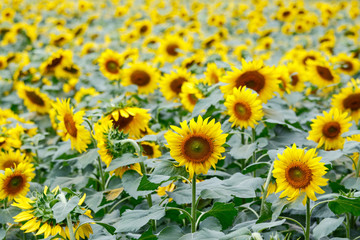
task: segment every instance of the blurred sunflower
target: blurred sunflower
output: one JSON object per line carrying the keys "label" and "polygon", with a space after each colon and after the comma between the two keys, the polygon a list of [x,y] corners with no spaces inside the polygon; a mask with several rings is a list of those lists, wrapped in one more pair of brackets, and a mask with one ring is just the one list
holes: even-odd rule
{"label": "blurred sunflower", "polygon": [[157,84],[159,80],[160,76],[160,75],[156,68],[154,68],[148,64],[144,62],[140,63],[134,63],[130,64],[129,68],[124,69],[123,72],[122,85],[127,86],[133,84],[138,86],[138,93],[141,94],[148,94],[154,92],[157,87]]}
{"label": "blurred sunflower", "polygon": [[124,107],[112,111],[112,112],[105,117],[112,122],[114,129],[122,130],[125,134],[129,134],[130,137],[135,138],[141,137],[141,130],[145,130],[151,117],[147,109],[145,109],[134,107]]}
{"label": "blurred sunflower", "polygon": [[82,125],[83,121],[83,117],[86,113],[84,111],[80,111],[74,114],[73,111],[73,107],[70,107],[70,99],[65,100],[61,100],[57,99],[57,102],[53,104],[53,108],[57,111],[57,118],[59,122],[57,129],[57,133],[61,136],[63,141],[71,140],[71,148],[73,149],[75,148],[80,153],[87,150],[87,145],[91,143],[91,136],[89,131]]}
{"label": "blurred sunflower", "polygon": [[7,61],[7,57],[5,56],[0,56],[0,70],[5,69],[6,68],[8,64]]}
{"label": "blurred sunflower", "polygon": [[148,157],[149,158],[157,158],[161,156],[162,155],[158,145],[157,144],[152,142],[147,142],[145,141],[140,143],[141,146],[143,151],[142,152],[143,155]]}
{"label": "blurred sunflower", "polygon": [[200,90],[196,87],[195,83],[191,82],[185,82],[182,86],[181,91],[179,95],[181,103],[182,103],[184,108],[190,112],[192,112],[198,100],[204,98],[204,96]]}
{"label": "blurred sunflower", "polygon": [[190,119],[190,128],[186,120],[180,123],[181,128],[174,126],[170,126],[175,132],[169,130],[164,136],[168,143],[167,147],[170,148],[170,155],[179,163],[179,167],[185,165],[186,169],[189,173],[191,179],[194,174],[199,174],[201,173],[206,174],[211,166],[216,169],[216,164],[219,159],[226,158],[221,156],[221,153],[225,152],[225,148],[221,146],[226,142],[227,134],[222,134],[221,126],[219,122],[215,123],[214,119],[208,122],[208,118],[204,120],[199,115],[196,123],[194,119]]}
{"label": "blurred sunflower", "polygon": [[309,78],[310,81],[315,85],[321,88],[333,84],[339,83],[340,81],[340,77],[334,70],[330,65],[330,64],[326,62],[322,62],[318,61],[308,60],[307,63],[307,70]]}
{"label": "blurred sunflower", "polygon": [[338,109],[334,108],[327,112],[323,112],[324,116],[317,116],[317,118],[312,120],[311,129],[312,129],[309,133],[308,139],[318,143],[317,148],[324,146],[324,150],[333,150],[342,149],[345,139],[341,135],[349,130],[351,123],[351,117],[347,117],[348,113],[341,113]]}
{"label": "blurred sunflower", "polygon": [[61,49],[56,52],[52,54],[49,58],[42,63],[39,68],[41,75],[45,76],[54,74],[56,69],[61,67],[66,66],[72,63],[72,52],[69,50],[63,50]]}
{"label": "blurred sunflower", "polygon": [[230,117],[229,121],[233,122],[232,127],[237,126],[241,128],[245,128],[249,127],[254,128],[257,123],[261,120],[264,114],[262,108],[261,101],[257,98],[257,94],[251,91],[253,90],[244,87],[234,88],[232,94],[227,96],[226,100],[224,104],[227,108],[228,112],[227,113]]}
{"label": "blurred sunflower", "polygon": [[17,84],[18,97],[24,100],[24,105],[31,111],[36,112],[42,114],[48,113],[50,109],[52,100],[45,94],[40,92],[40,89],[27,86],[21,82]]}
{"label": "blurred sunflower", "polygon": [[223,76],[224,72],[225,71],[221,68],[218,68],[216,64],[214,63],[210,63],[206,65],[208,66],[207,67],[205,73],[204,71],[205,79],[205,83],[207,83],[209,85],[215,84],[219,82],[221,77]]}
{"label": "blurred sunflower", "polygon": [[307,51],[303,50],[299,50],[301,51],[298,51],[298,55],[294,60],[296,59],[300,65],[301,66],[304,68],[308,65],[308,60],[319,61],[325,61],[325,59],[323,55],[318,51],[312,50]]}
{"label": "blurred sunflower", "polygon": [[338,109],[343,112],[348,112],[357,125],[360,118],[360,90],[359,85],[354,81],[356,80],[352,79],[352,86],[341,88],[340,93],[334,95],[332,99],[331,104],[333,107]]}
{"label": "blurred sunflower", "polygon": [[112,50],[108,49],[107,49],[103,52],[102,52],[98,60],[100,69],[104,76],[110,80],[120,80],[122,75],[121,73],[121,69],[120,69],[123,64],[123,60],[122,56],[118,53]]}
{"label": "blurred sunflower", "polygon": [[276,68],[276,69],[278,72],[278,79],[280,80],[279,85],[279,92],[280,96],[283,96],[285,92],[289,94],[290,94],[290,84],[291,84],[289,72],[287,66],[283,65],[281,65]]}
{"label": "blurred sunflower", "polygon": [[35,169],[32,164],[21,162],[14,168],[5,168],[4,174],[0,174],[0,200],[7,198],[9,201],[17,197],[21,196],[25,196],[29,190],[30,185],[30,181],[35,177],[35,172],[34,174]]}
{"label": "blurred sunflower", "polygon": [[194,76],[184,68],[180,68],[175,71],[174,73],[173,71],[169,74],[164,74],[164,75],[160,82],[160,89],[164,96],[167,100],[171,100],[178,97],[181,92],[182,86],[185,82],[194,82]]}
{"label": "blurred sunflower", "polygon": [[232,72],[227,72],[226,75],[222,79],[223,82],[228,83],[228,85],[220,87],[225,96],[225,97],[233,92],[233,88],[238,88],[242,86],[245,86],[255,91],[259,94],[259,98],[262,102],[266,103],[275,93],[278,88],[279,81],[277,73],[273,67],[264,66],[263,61],[257,60],[247,63],[243,58],[242,63],[242,69],[240,70],[232,66]]}
{"label": "blurred sunflower", "polygon": [[175,35],[166,35],[162,41],[161,41],[159,49],[159,54],[162,55],[163,59],[162,61],[165,62],[173,62],[179,57],[183,55],[183,51],[190,50],[187,48],[189,48],[185,41],[181,38]]}
{"label": "blurred sunflower", "polygon": [[91,96],[93,97],[99,95],[99,91],[98,93],[95,88],[92,87],[88,88],[81,87],[76,93],[74,96],[75,101],[79,104],[87,98],[85,97]]}
{"label": "blurred sunflower", "polygon": [[307,194],[303,200],[304,206],[308,198],[307,197],[314,201],[317,200],[315,193],[321,194],[325,192],[318,186],[326,186],[328,179],[323,178],[327,169],[321,161],[320,163],[321,157],[316,157],[316,149],[309,149],[306,153],[304,149],[298,149],[294,143],[292,148],[287,147],[282,154],[277,155],[278,160],[275,160],[274,165],[273,175],[276,179],[277,187],[276,193],[283,191],[280,196],[280,198],[287,196],[289,201],[295,201],[303,193]]}
{"label": "blurred sunflower", "polygon": [[303,91],[305,87],[306,77],[307,77],[306,72],[304,68],[302,68],[300,64],[295,62],[291,62],[287,64],[288,75],[289,73],[290,77],[290,80],[289,89],[294,92],[299,92]]}
{"label": "blurred sunflower", "polygon": [[336,56],[335,56],[330,59],[333,64],[335,64],[335,66],[338,66],[337,70],[341,72],[350,76],[352,76],[359,72],[360,68],[360,60],[347,55],[345,53],[341,53]]}
{"label": "blurred sunflower", "polygon": [[20,151],[20,150],[13,151],[15,150],[11,149],[7,152],[0,152],[0,170],[4,170],[8,168],[14,168],[23,162],[26,163],[28,162],[25,153],[23,156]]}
{"label": "blurred sunflower", "polygon": [[20,138],[21,137],[22,129],[20,125],[18,125],[14,128],[11,128],[1,127],[0,132],[0,150],[9,151],[12,149],[10,148],[19,148],[22,146],[22,142]]}
{"label": "blurred sunflower", "polygon": [[144,36],[149,35],[151,33],[152,29],[152,24],[150,20],[140,20],[142,21],[138,21],[134,23],[135,27],[139,34],[139,35]]}

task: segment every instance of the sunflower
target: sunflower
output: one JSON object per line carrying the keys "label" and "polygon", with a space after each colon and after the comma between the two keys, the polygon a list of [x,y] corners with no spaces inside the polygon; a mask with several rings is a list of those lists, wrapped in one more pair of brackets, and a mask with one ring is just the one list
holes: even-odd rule
{"label": "sunflower", "polygon": [[104,76],[110,80],[120,80],[122,75],[121,73],[121,69],[120,69],[123,64],[124,60],[120,54],[112,50],[108,49],[107,49],[103,52],[102,52],[98,60],[100,69]]}
{"label": "sunflower", "polygon": [[0,152],[0,170],[4,170],[8,168],[14,168],[18,165],[23,162],[25,163],[29,162],[27,160],[26,155],[22,155],[19,150],[17,150],[15,151],[11,149],[7,152]]}
{"label": "sunflower", "polygon": [[272,171],[273,175],[276,179],[277,187],[276,193],[283,191],[280,196],[280,198],[287,196],[289,201],[293,201],[300,197],[301,193],[305,193],[306,195],[303,201],[304,206],[308,197],[315,202],[317,200],[315,193],[321,194],[325,192],[318,186],[326,186],[328,179],[323,178],[327,169],[324,163],[320,162],[321,158],[316,156],[316,149],[309,149],[306,153],[304,149],[298,149],[294,143],[292,148],[287,147],[282,154],[277,155],[278,160],[274,161],[274,170]]}
{"label": "sunflower", "polygon": [[6,68],[8,64],[7,61],[7,57],[5,56],[0,56],[0,70],[5,69]]}
{"label": "sunflower", "polygon": [[120,108],[113,111],[109,114],[106,118],[111,121],[115,129],[122,130],[125,134],[129,134],[129,136],[133,138],[137,138],[141,137],[141,130],[145,130],[151,117],[147,109],[145,109],[134,107],[123,107],[125,108]]}
{"label": "sunflower", "polygon": [[66,66],[72,63],[72,52],[69,50],[63,50],[61,49],[54,53],[46,60],[40,65],[40,72],[42,76],[50,75],[54,74],[56,69],[61,67]]}
{"label": "sunflower", "polygon": [[124,70],[122,82],[122,85],[127,86],[133,84],[138,86],[138,93],[141,94],[148,94],[154,92],[157,87],[157,82],[159,81],[160,75],[156,68],[154,68],[148,64],[144,62],[142,63],[136,63],[130,64],[130,67]]}
{"label": "sunflower", "polygon": [[19,148],[22,146],[22,142],[20,138],[23,131],[22,127],[19,125],[18,125],[14,128],[10,128],[2,127],[0,133],[0,150],[10,151],[12,147],[13,148]]}
{"label": "sunflower", "polygon": [[148,157],[149,158],[157,158],[161,156],[162,155],[158,145],[152,142],[147,142],[145,141],[140,143],[141,146],[143,151],[142,152],[143,155]]}
{"label": "sunflower", "polygon": [[257,94],[251,91],[253,90],[243,87],[233,89],[233,94],[227,96],[226,100],[224,104],[227,107],[228,113],[226,114],[231,115],[229,121],[233,122],[232,127],[237,126],[242,127],[240,128],[245,128],[249,127],[254,128],[257,123],[261,120],[264,114],[262,108],[261,101],[257,98]]}
{"label": "sunflower", "polygon": [[171,100],[178,97],[181,92],[182,88],[182,85],[186,82],[194,82],[195,80],[194,76],[184,68],[180,68],[175,72],[172,71],[170,74],[164,74],[164,75],[160,82],[160,89],[164,96],[167,100]]}
{"label": "sunflower", "polygon": [[170,155],[179,163],[179,167],[184,165],[189,173],[191,179],[194,174],[207,173],[211,166],[214,168],[219,159],[225,159],[220,155],[226,150],[222,146],[226,141],[227,134],[222,134],[221,126],[219,122],[215,123],[214,119],[208,122],[208,118],[204,120],[201,116],[199,116],[196,123],[194,119],[190,119],[190,128],[186,120],[180,123],[181,128],[174,126],[170,127],[176,132],[169,130],[164,136],[168,143],[167,147],[170,148]]}
{"label": "sunflower", "polygon": [[323,87],[327,87],[329,85],[335,84],[340,82],[340,77],[330,65],[329,63],[325,62],[309,60],[307,62],[307,70],[309,77],[310,81],[315,85],[321,88]]}
{"label": "sunflower", "polygon": [[161,55],[163,56],[163,61],[168,62],[173,62],[179,57],[183,55],[183,51],[188,50],[189,47],[183,39],[175,35],[166,35],[160,45],[159,50]]}
{"label": "sunflower", "polygon": [[192,112],[198,100],[204,98],[204,96],[200,90],[196,87],[195,83],[191,82],[186,82],[182,85],[181,92],[180,94],[179,94],[181,102],[182,103],[184,108],[190,112]]}
{"label": "sunflower", "polygon": [[299,92],[303,91],[305,87],[306,77],[307,77],[306,72],[301,66],[299,63],[293,62],[291,62],[287,64],[288,75],[289,73],[290,77],[290,80],[289,89],[294,92]]}
{"label": "sunflower", "polygon": [[210,63],[206,65],[208,66],[207,67],[205,73],[204,71],[205,79],[205,83],[207,83],[209,85],[215,84],[219,82],[221,77],[223,76],[224,72],[225,71],[221,68],[218,68],[216,64],[214,63]]}
{"label": "sunflower", "polygon": [[360,60],[347,55],[345,53],[341,53],[336,56],[335,56],[330,59],[332,63],[333,63],[337,66],[338,66],[337,70],[342,73],[352,76],[359,72],[360,68]]}
{"label": "sunflower", "polygon": [[141,20],[143,21],[138,21],[134,23],[136,29],[141,36],[145,36],[151,33],[152,29],[152,24],[150,20]]}
{"label": "sunflower", "polygon": [[71,140],[71,148],[74,149],[74,148],[80,153],[87,150],[87,145],[91,143],[91,136],[89,131],[82,125],[83,121],[83,117],[85,113],[84,111],[80,111],[74,114],[73,111],[73,107],[70,107],[70,99],[65,100],[61,100],[57,99],[57,102],[53,104],[53,108],[57,111],[57,119],[59,120],[58,129],[58,134],[62,137],[63,141]]}
{"label": "sunflower", "polygon": [[27,86],[21,82],[22,83],[18,83],[17,89],[19,98],[23,99],[24,101],[24,105],[31,111],[36,112],[42,114],[48,113],[50,109],[52,100],[45,94],[40,92],[40,89]]}
{"label": "sunflower", "polygon": [[302,65],[299,66],[302,66],[304,69],[308,64],[308,60],[319,61],[325,61],[325,59],[323,55],[318,51],[312,50],[308,51],[304,50],[299,50],[298,52],[298,56],[295,58],[292,59],[297,59],[298,63]]}
{"label": "sunflower", "polygon": [[[163,197],[161,196],[167,195],[167,192],[173,192],[175,190],[176,186],[172,181],[169,185],[162,187],[160,185],[156,191],[158,195],[158,196]],[[168,201],[170,202],[174,199],[170,198],[169,199]]]}
{"label": "sunflower", "polygon": [[345,140],[341,135],[349,130],[351,123],[351,117],[347,117],[348,113],[342,113],[336,108],[332,108],[329,113],[323,112],[324,116],[317,116],[317,118],[312,120],[311,129],[312,129],[309,133],[308,139],[318,143],[317,148],[324,146],[324,150],[334,150],[342,148]]}
{"label": "sunflower", "polygon": [[[113,149],[117,149],[117,146],[113,145],[112,140],[122,140],[123,134],[120,133],[118,129],[114,128],[113,123],[110,119],[106,118],[101,118],[94,126],[94,130],[95,132],[94,137],[97,142],[97,147],[99,148],[98,152],[102,160],[108,168],[113,159],[121,156],[121,152]],[[136,163],[129,166],[120,167],[110,172],[110,174],[114,174],[120,177],[128,170],[134,170],[141,174],[141,168],[139,163]],[[120,139],[116,139],[119,137],[120,135]]]}
{"label": "sunflower", "polygon": [[290,94],[290,84],[291,84],[289,72],[286,66],[285,65],[281,65],[276,68],[276,69],[278,72],[278,79],[280,80],[279,87],[279,92],[280,96],[283,96],[285,92],[289,94]]}
{"label": "sunflower", "polygon": [[99,95],[99,91],[98,93],[95,88],[92,87],[88,88],[81,87],[76,93],[74,97],[74,98],[78,105],[79,104],[86,99],[86,97],[90,96],[93,97]]}
{"label": "sunflower", "polygon": [[341,89],[339,94],[334,95],[332,99],[331,104],[334,108],[338,108],[340,111],[344,112],[348,112],[353,120],[358,124],[360,117],[360,89],[358,84],[353,79],[352,83],[353,82],[352,86],[345,87]]}
{"label": "sunflower", "polygon": [[255,60],[248,63],[243,59],[242,62],[242,69],[240,70],[232,67],[233,72],[227,72],[226,75],[222,79],[223,83],[224,82],[229,84],[221,87],[220,88],[225,96],[225,97],[233,92],[233,88],[238,88],[242,86],[245,86],[254,90],[259,94],[259,98],[262,102],[266,103],[275,93],[278,88],[279,81],[278,79],[277,73],[273,67],[264,66],[263,61],[259,60]]}
{"label": "sunflower", "polygon": [[14,168],[6,168],[4,174],[0,174],[0,200],[5,199],[6,197],[10,200],[20,196],[25,196],[29,190],[30,185],[29,182],[35,177],[34,168],[32,164],[22,162]]}

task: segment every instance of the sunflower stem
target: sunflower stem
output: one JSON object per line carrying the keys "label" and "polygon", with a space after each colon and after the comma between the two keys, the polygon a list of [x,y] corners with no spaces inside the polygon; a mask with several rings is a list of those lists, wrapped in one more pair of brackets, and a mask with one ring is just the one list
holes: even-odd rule
{"label": "sunflower stem", "polygon": [[192,216],[191,223],[191,231],[193,234],[196,230],[196,174],[194,173],[192,181],[192,199],[191,216]]}
{"label": "sunflower stem", "polygon": [[264,190],[262,195],[260,211],[260,215],[262,215],[263,214],[265,209],[264,210],[265,202],[266,198],[268,189],[270,182],[272,174],[272,171],[274,166],[274,162],[273,162],[270,167],[267,177],[265,184]]}
{"label": "sunflower stem", "polygon": [[[255,143],[256,135],[255,127],[253,128],[252,129],[252,143]],[[253,151],[252,158],[252,163],[255,164],[256,162],[256,153],[257,152]],[[256,170],[254,170],[253,175],[255,178],[256,176]]]}
{"label": "sunflower stem", "polygon": [[346,238],[349,239],[350,239],[350,218],[348,213],[346,213],[346,221],[345,225],[346,229]]}
{"label": "sunflower stem", "polygon": [[241,134],[241,142],[243,146],[245,143],[245,135],[244,137],[245,129],[243,128],[240,130]]}
{"label": "sunflower stem", "polygon": [[100,157],[97,158],[98,162],[99,169],[101,181],[101,190],[104,191],[105,189],[106,182],[105,180],[104,173],[103,171],[101,162]]}
{"label": "sunflower stem", "polygon": [[67,225],[69,230],[69,234],[70,240],[76,240],[74,232],[72,223],[70,215],[70,213],[69,213],[66,219],[67,221]]}
{"label": "sunflower stem", "polygon": [[305,240],[310,240],[310,225],[311,217],[310,204],[310,200],[307,196],[306,207],[306,225],[305,236]]}

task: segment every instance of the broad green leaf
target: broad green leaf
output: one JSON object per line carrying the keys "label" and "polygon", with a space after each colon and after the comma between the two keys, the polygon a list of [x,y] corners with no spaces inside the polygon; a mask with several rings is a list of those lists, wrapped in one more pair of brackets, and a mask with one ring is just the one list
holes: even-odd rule
{"label": "broad green leaf", "polygon": [[259,163],[254,163],[249,165],[243,169],[242,173],[245,174],[252,172],[258,169],[269,167],[269,164],[267,163],[261,162],[257,162]]}
{"label": "broad green leaf", "polygon": [[12,223],[13,224],[15,223],[13,217],[20,213],[21,211],[22,210],[16,207],[10,206],[9,208],[5,209],[0,209],[0,224]]}
{"label": "broad green leaf", "polygon": [[188,174],[184,167],[178,167],[176,166],[178,163],[174,161],[167,160],[163,160],[157,164],[152,174],[155,175],[175,176],[181,176],[188,177]]}
{"label": "broad green leaf", "polygon": [[360,216],[360,197],[354,198],[348,198],[343,196],[339,196],[338,199],[332,201],[328,203],[328,205],[332,212],[339,215],[345,213],[350,213],[355,216]]}
{"label": "broad green leaf", "polygon": [[137,190],[139,191],[152,190],[156,190],[160,184],[157,184],[149,181],[147,177],[144,175],[141,179],[140,183]]}
{"label": "broad green leaf", "polygon": [[61,202],[61,201],[56,203],[52,208],[56,222],[58,223],[64,220],[67,216],[78,204],[80,199],[76,196],[74,196],[66,203]]}
{"label": "broad green leaf", "polygon": [[140,196],[144,196],[152,192],[153,191],[138,191],[139,186],[142,179],[142,176],[134,170],[128,170],[123,174],[122,181],[124,189],[129,195],[135,198],[137,198]]}
{"label": "broad green leaf", "polygon": [[0,240],[5,239],[6,233],[7,232],[3,229],[0,229]]}
{"label": "broad green leaf", "polygon": [[126,153],[120,157],[113,160],[111,162],[108,168],[105,169],[106,172],[112,171],[120,167],[122,167],[130,165],[136,163],[138,163],[146,159],[146,157],[140,156],[142,157],[138,157],[130,153]]}
{"label": "broad green leaf", "polygon": [[240,240],[249,240],[251,235],[251,231],[248,228],[244,227],[245,228],[241,228],[234,231],[219,239],[222,240],[235,240],[233,239]]}
{"label": "broad green leaf", "polygon": [[240,145],[240,142],[239,145],[233,146],[232,147],[229,153],[233,158],[238,159],[247,159],[252,156],[253,153],[256,149],[256,143],[253,143],[245,145]]}
{"label": "broad green leaf", "polygon": [[83,154],[78,158],[77,165],[80,168],[84,168],[88,165],[94,163],[99,155],[97,149],[90,149],[89,151],[84,154]]}
{"label": "broad green leaf", "polygon": [[208,229],[204,228],[206,229],[203,229],[194,233],[190,233],[185,235],[178,239],[181,240],[218,240],[224,237],[225,235],[224,233],[217,231]]}
{"label": "broad green leaf", "polygon": [[116,227],[116,232],[133,232],[138,230],[145,225],[151,220],[158,220],[164,216],[165,214],[165,208],[158,206],[153,206],[152,208],[145,210],[126,210],[120,218],[118,222],[114,224],[115,229]]}
{"label": "broad green leaf", "polygon": [[319,239],[328,235],[334,231],[341,225],[344,220],[344,217],[342,217],[337,219],[331,218],[326,218],[321,221],[313,230],[313,236],[317,239]]}
{"label": "broad green leaf", "polygon": [[165,227],[161,232],[160,232],[158,236],[158,240],[178,240],[182,236],[184,235],[181,229],[181,228],[176,225],[172,226]]}
{"label": "broad green leaf", "polygon": [[264,223],[256,224],[250,228],[255,232],[260,232],[265,229],[274,227],[282,225],[286,220],[284,219],[282,220],[281,220],[273,222],[266,222]]}
{"label": "broad green leaf", "polygon": [[237,214],[237,210],[234,207],[234,203],[225,203],[217,202],[213,205],[212,209],[205,214],[204,215],[202,219],[204,219],[210,216],[216,217],[220,222],[222,226],[223,229],[227,229],[228,227],[232,225],[234,219]]}
{"label": "broad green leaf", "polygon": [[208,97],[203,99],[199,99],[196,104],[194,108],[192,113],[192,117],[197,117],[205,108],[205,110],[209,108],[213,105],[215,106],[219,106],[218,102],[224,99],[223,94],[220,90],[221,89],[215,89]]}

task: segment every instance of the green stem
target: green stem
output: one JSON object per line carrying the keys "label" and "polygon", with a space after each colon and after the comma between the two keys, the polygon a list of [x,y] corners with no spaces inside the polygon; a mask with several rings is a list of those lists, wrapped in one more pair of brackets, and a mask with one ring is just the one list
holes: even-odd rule
{"label": "green stem", "polygon": [[[252,128],[252,143],[255,143],[256,133],[255,128],[256,127]],[[256,163],[256,153],[257,152],[253,151],[252,158],[252,162],[253,164]],[[256,176],[256,170],[254,170],[253,175],[255,178]]]}
{"label": "green stem", "polygon": [[283,219],[289,220],[295,223],[299,226],[300,226],[304,233],[305,231],[305,229],[301,223],[294,219],[292,218],[279,216],[281,217],[278,218]]}
{"label": "green stem", "polygon": [[127,200],[131,198],[131,196],[127,196],[129,197],[126,197],[120,200],[114,205],[113,205],[109,211],[110,214],[118,205]]}
{"label": "green stem", "polygon": [[312,215],[312,211],[313,213],[314,208],[321,204],[333,201],[333,199],[329,199],[331,200],[325,200],[320,202],[316,204],[311,208],[310,215]]}
{"label": "green stem", "polygon": [[98,163],[100,175],[101,181],[101,190],[104,191],[105,189],[106,182],[105,180],[104,173],[103,171],[101,161],[99,156],[98,159]]}
{"label": "green stem", "polygon": [[192,199],[191,214],[192,218],[191,225],[191,230],[193,234],[196,230],[196,176],[195,172],[192,181]]}
{"label": "green stem", "polygon": [[166,206],[165,211],[172,210],[177,210],[185,214],[186,216],[187,214],[187,216],[192,223],[193,219],[192,221],[192,215],[191,217],[190,213],[183,209],[175,207],[167,207]]}
{"label": "green stem", "polygon": [[311,217],[310,204],[310,200],[307,196],[306,207],[306,227],[305,236],[305,240],[310,240],[310,227]]}
{"label": "green stem", "polygon": [[244,137],[245,129],[243,128],[239,131],[241,131],[241,142],[243,146],[245,143],[245,135]]}
{"label": "green stem", "polygon": [[262,195],[260,211],[260,215],[262,215],[264,211],[265,202],[267,194],[268,189],[270,182],[272,174],[272,171],[274,166],[274,162],[273,162],[270,167],[267,177],[265,184],[264,190]]}
{"label": "green stem", "polygon": [[76,240],[74,232],[72,223],[70,215],[70,212],[67,217],[67,224],[69,231],[70,240]]}
{"label": "green stem", "polygon": [[346,225],[345,223],[346,229],[346,238],[349,239],[350,239],[350,218],[348,213],[346,213],[345,217],[346,215]]}

